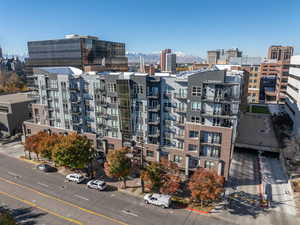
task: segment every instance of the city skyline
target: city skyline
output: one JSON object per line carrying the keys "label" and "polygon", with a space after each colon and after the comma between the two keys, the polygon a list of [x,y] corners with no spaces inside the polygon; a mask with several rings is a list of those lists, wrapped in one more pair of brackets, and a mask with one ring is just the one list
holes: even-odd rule
{"label": "city skyline", "polygon": [[[64,35],[74,33],[99,36],[103,40],[109,40],[126,43],[126,51],[148,53],[157,52],[165,48],[169,48],[192,55],[206,57],[206,51],[222,48],[226,49],[237,47],[247,55],[266,57],[269,45],[290,45],[295,47],[295,54],[299,53],[300,41],[293,38],[299,35],[299,31],[295,28],[299,19],[296,12],[300,9],[299,3],[293,0],[289,1],[289,4],[284,5],[279,1],[272,1],[266,0],[259,4],[248,4],[247,8],[236,0],[224,3],[218,2],[217,6],[211,3],[191,1],[183,6],[179,1],[172,2],[168,1],[160,2],[158,7],[157,0],[141,4],[132,0],[124,2],[107,2],[99,4],[95,1],[89,1],[83,5],[72,5],[71,9],[68,1],[61,2],[53,1],[53,6],[59,3],[59,7],[52,7],[33,0],[32,4],[16,1],[1,4],[0,27],[6,27],[0,30],[0,43],[5,54],[16,54],[20,55],[27,54],[27,41],[63,38]],[[282,14],[273,13],[277,11]],[[205,7],[205,10],[198,10]]]}

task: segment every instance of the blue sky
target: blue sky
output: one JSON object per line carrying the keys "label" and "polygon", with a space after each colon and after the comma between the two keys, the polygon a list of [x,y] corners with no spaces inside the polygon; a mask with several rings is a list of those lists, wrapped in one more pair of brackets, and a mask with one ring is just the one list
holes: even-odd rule
{"label": "blue sky", "polygon": [[291,45],[297,48],[295,52],[300,54],[300,0],[202,0],[97,0],[11,0],[9,1],[1,1],[0,8],[0,43],[6,53],[22,54],[27,52],[26,41],[33,40],[58,39],[67,34],[73,33],[94,35],[106,40],[126,42],[127,51],[134,52],[157,52],[161,49],[168,48],[195,55],[206,56],[206,51],[212,49],[237,47],[243,50],[248,56],[266,56],[267,48],[272,44]]}

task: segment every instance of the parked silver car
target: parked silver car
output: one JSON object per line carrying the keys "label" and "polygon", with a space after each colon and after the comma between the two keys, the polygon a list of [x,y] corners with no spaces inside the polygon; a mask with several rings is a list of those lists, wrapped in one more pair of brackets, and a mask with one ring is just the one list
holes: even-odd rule
{"label": "parked silver car", "polygon": [[106,183],[104,181],[100,180],[92,180],[87,183],[88,188],[96,189],[102,191],[106,189],[107,187]]}
{"label": "parked silver car", "polygon": [[144,196],[144,200],[146,204],[151,204],[163,207],[164,208],[169,208],[171,203],[171,196],[167,195],[159,194],[152,193],[154,194],[147,194]]}

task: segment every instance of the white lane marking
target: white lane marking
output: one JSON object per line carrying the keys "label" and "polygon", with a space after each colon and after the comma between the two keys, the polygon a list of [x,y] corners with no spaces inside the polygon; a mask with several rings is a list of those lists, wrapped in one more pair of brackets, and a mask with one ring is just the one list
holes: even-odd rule
{"label": "white lane marking", "polygon": [[88,201],[89,199],[79,195],[75,194],[74,196],[75,196],[81,199]]}
{"label": "white lane marking", "polygon": [[17,177],[21,177],[21,176],[15,173],[8,171],[7,173],[10,175]]}
{"label": "white lane marking", "polygon": [[48,185],[40,182],[38,182],[38,184],[45,187],[50,187]]}
{"label": "white lane marking", "polygon": [[133,213],[129,210],[126,209],[121,211],[122,212],[125,214],[133,216],[138,217],[138,215]]}

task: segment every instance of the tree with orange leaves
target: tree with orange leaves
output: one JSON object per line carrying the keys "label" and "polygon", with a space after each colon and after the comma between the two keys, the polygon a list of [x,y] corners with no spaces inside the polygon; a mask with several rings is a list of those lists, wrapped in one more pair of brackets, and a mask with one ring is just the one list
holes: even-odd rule
{"label": "tree with orange leaves", "polygon": [[31,160],[31,153],[33,152],[35,153],[38,160],[39,160],[39,157],[42,151],[41,148],[41,144],[46,135],[48,135],[47,132],[41,131],[36,134],[30,136],[26,138],[24,147],[24,151],[28,151],[29,153],[29,157]]}
{"label": "tree with orange leaves", "polygon": [[127,178],[131,171],[132,166],[130,158],[129,159],[127,155],[128,153],[128,148],[120,148],[122,149],[110,150],[108,153],[106,159],[107,160],[104,165],[104,169],[107,176],[112,177],[118,178],[122,180],[124,185],[124,188],[126,188],[126,182]]}
{"label": "tree with orange leaves", "polygon": [[219,176],[215,171],[209,170],[202,168],[200,168],[195,171],[190,180],[188,184],[188,186],[191,192],[191,197],[193,201],[195,201],[200,202],[202,207],[204,201],[212,201],[218,199],[223,192],[224,190],[224,183],[225,181],[223,176]]}

